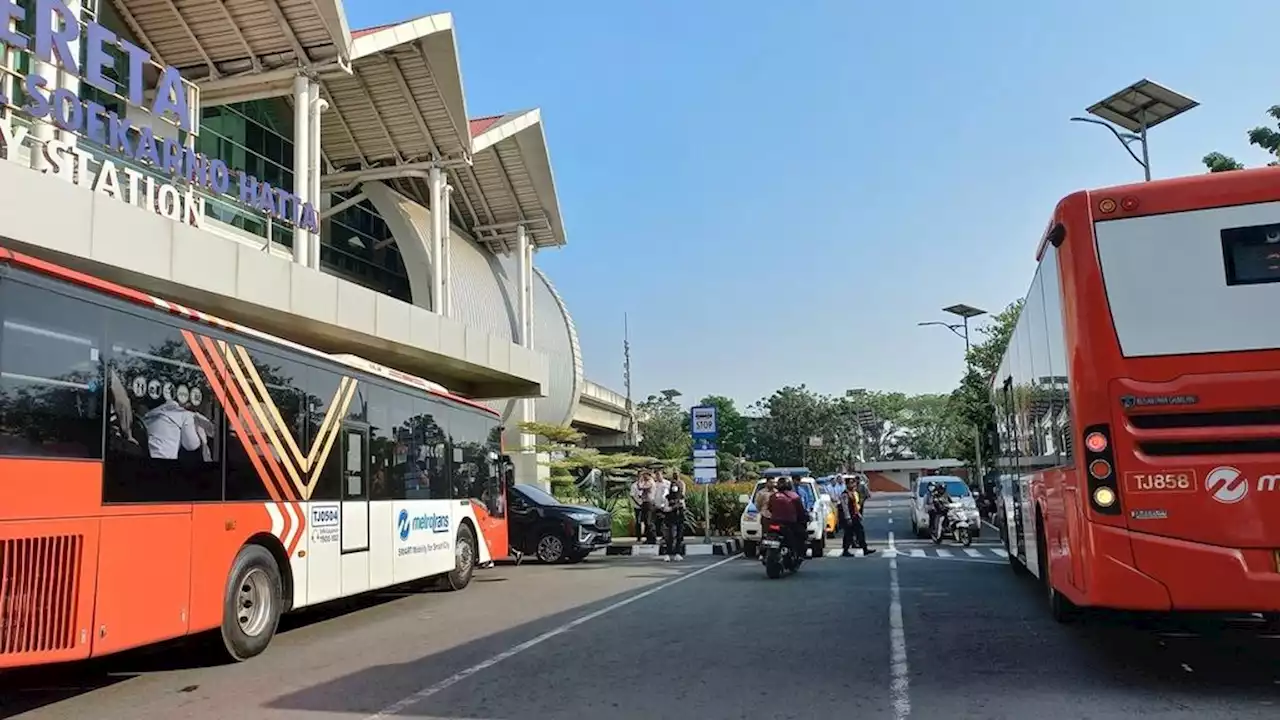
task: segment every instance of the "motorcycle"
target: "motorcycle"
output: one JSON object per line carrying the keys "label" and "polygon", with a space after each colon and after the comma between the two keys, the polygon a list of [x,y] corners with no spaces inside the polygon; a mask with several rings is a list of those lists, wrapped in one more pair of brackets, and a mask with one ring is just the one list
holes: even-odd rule
{"label": "motorcycle", "polygon": [[765,567],[768,579],[776,579],[782,577],[784,573],[795,573],[804,559],[798,557],[794,551],[780,524],[774,523],[768,523],[764,528],[763,536],[760,542],[760,558]]}
{"label": "motorcycle", "polygon": [[953,502],[948,504],[945,512],[940,512],[934,521],[931,530],[931,538],[936,546],[941,543],[944,538],[949,536],[967,548],[972,544],[972,524],[968,514],[965,509],[960,503]]}

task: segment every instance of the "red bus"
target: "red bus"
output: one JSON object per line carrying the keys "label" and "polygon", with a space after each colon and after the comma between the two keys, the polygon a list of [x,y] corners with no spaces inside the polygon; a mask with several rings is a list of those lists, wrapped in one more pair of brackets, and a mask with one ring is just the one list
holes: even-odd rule
{"label": "red bus", "polygon": [[230,657],[241,661],[264,651],[283,612],[397,584],[438,576],[454,590],[467,586],[476,567],[508,554],[499,416],[490,409],[449,393],[436,384],[349,356],[331,356],[0,247],[0,667],[77,660],[218,628]]}
{"label": "red bus", "polygon": [[997,414],[1007,547],[1014,569],[1027,569],[1044,583],[1054,618],[1065,621],[1080,606],[1156,612],[1207,611],[1262,613],[1274,620],[1280,606],[1280,325],[1274,313],[1280,302],[1280,169],[1260,169],[1181,178],[1072,194],[1058,204],[1036,254],[1039,265],[991,390]]}

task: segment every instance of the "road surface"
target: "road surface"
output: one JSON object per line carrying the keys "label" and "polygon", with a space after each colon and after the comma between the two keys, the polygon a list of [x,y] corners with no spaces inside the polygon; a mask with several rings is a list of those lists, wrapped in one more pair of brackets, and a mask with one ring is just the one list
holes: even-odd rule
{"label": "road surface", "polygon": [[808,563],[797,576],[769,582],[756,561],[707,557],[670,565],[650,559],[594,559],[578,566],[500,568],[486,572],[464,593],[393,592],[292,618],[265,655],[240,665],[212,665],[210,657],[189,646],[137,653],[79,666],[0,677],[0,717],[125,719],[322,718],[633,718],[955,718],[1065,720],[1147,717],[1194,720],[1280,718],[1280,638],[1172,635],[1167,628],[1138,628],[1127,618],[1098,617],[1078,626],[1055,626],[1030,580],[1013,576],[991,535],[978,539],[971,553],[912,540],[905,498],[879,496],[869,503],[867,525],[878,555],[862,558],[824,558]]}

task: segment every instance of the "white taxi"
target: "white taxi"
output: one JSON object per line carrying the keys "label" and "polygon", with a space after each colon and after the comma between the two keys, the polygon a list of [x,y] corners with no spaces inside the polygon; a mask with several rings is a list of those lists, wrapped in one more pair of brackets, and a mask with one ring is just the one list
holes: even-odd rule
{"label": "white taxi", "polygon": [[[794,479],[796,490],[802,499],[811,518],[807,528],[808,543],[811,557],[820,557],[825,553],[826,539],[826,520],[834,505],[830,495],[822,491],[814,478],[808,476],[805,470],[806,475]],[[766,479],[770,477],[776,478],[784,475],[775,469],[766,473],[766,478],[758,481],[750,495],[739,496],[739,501],[745,503],[746,507],[740,519],[740,535],[743,542],[743,553],[748,557],[755,557],[761,536],[761,525],[759,513],[754,503],[754,497],[766,483]]]}

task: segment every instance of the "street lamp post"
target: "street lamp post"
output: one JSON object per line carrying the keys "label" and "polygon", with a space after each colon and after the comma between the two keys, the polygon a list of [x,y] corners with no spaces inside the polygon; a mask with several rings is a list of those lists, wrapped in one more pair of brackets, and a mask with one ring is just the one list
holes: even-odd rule
{"label": "street lamp post", "polygon": [[[917,324],[921,326],[935,325],[944,327],[965,341],[966,355],[966,366],[969,366],[969,354],[971,347],[969,333],[969,320],[974,317],[985,315],[987,311],[965,304],[958,304],[943,308],[944,312],[961,318],[961,323],[949,323],[937,321],[921,322]],[[981,484],[983,476],[983,461],[981,447],[981,431],[975,426],[974,433],[974,445],[977,482]]]}
{"label": "street lamp post", "polygon": [[[1197,106],[1198,102],[1147,79],[1144,79],[1089,107],[1086,112],[1102,119],[1071,117],[1070,121],[1094,124],[1106,128],[1117,138],[1128,153],[1143,169],[1146,182],[1151,180],[1147,135],[1151,128]],[[1140,143],[1141,157],[1135,154],[1130,145],[1135,142]],[[1128,132],[1121,133],[1116,126]]]}

